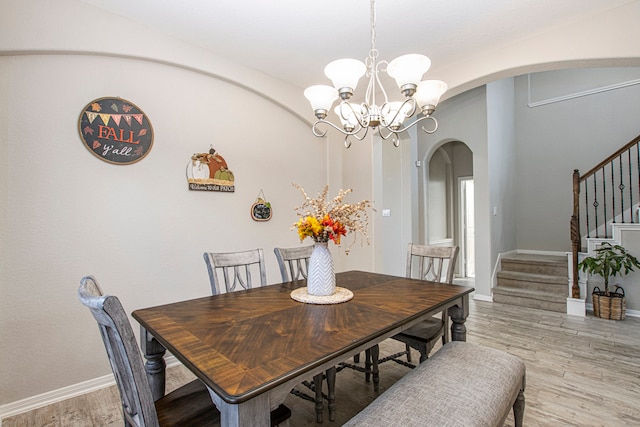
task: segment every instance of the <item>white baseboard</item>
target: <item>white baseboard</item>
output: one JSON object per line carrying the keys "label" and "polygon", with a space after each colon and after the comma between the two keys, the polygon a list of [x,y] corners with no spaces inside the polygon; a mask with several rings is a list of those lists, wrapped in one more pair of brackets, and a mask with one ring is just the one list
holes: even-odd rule
{"label": "white baseboard", "polygon": [[484,295],[476,293],[475,293],[473,297],[474,300],[484,301],[489,302],[493,302],[492,296]]}
{"label": "white baseboard", "polygon": [[0,406],[0,419],[5,418],[26,412],[71,398],[94,391],[111,386],[115,383],[113,375],[109,374],[101,377],[75,384],[55,390],[13,402]]}
{"label": "white baseboard", "polygon": [[[6,404],[0,406],[0,427],[2,426],[2,419],[26,412],[88,393],[116,384],[112,373],[101,377],[68,386]],[[167,367],[173,366],[180,363],[174,356],[170,355],[165,357]]]}
{"label": "white baseboard", "polygon": [[584,299],[567,298],[567,314],[582,317],[586,317],[586,308]]}

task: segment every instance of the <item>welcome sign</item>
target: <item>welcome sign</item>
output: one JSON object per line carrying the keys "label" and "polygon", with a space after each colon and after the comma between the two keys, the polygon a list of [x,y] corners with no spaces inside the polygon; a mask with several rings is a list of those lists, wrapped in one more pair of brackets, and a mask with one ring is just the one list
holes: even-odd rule
{"label": "welcome sign", "polygon": [[148,118],[141,109],[131,102],[121,98],[104,97],[92,101],[84,107],[79,120],[79,132],[84,145],[97,157],[107,162],[115,164],[130,164],[140,161],[148,154],[153,144],[153,128]]}

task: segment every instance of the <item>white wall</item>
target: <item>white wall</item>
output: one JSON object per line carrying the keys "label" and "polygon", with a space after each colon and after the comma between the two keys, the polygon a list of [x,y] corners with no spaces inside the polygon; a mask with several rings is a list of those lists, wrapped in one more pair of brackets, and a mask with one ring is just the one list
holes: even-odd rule
{"label": "white wall", "polygon": [[[369,212],[369,227],[370,245],[358,239],[352,247],[352,251],[346,256],[334,257],[336,268],[340,270],[356,270],[375,271],[375,245],[383,243],[373,237],[379,235],[380,230],[377,224],[377,217],[381,215],[380,202],[374,198],[374,178],[373,160],[375,145],[372,137],[368,137],[363,141],[354,141],[352,147],[345,151],[343,144],[343,137],[339,136],[335,137],[329,136],[327,143],[328,149],[337,151],[341,162],[335,162],[341,169],[338,175],[342,178],[340,186],[345,189],[350,188],[354,191],[347,197],[350,202],[357,202],[365,199],[370,201],[377,212]],[[348,236],[343,246],[351,244],[354,236]],[[337,192],[338,188],[334,186],[332,191]],[[332,253],[337,253],[333,247]],[[332,181],[331,175],[328,180]]]}
{"label": "white wall", "polygon": [[601,14],[596,14],[583,18],[578,18],[549,29],[532,34],[524,38],[501,40],[500,44],[487,45],[486,49],[476,51],[454,62],[435,62],[429,72],[430,78],[438,78],[448,82],[450,89],[444,97],[451,97],[483,84],[509,77],[535,72],[572,68],[614,67],[640,66],[640,44],[634,42],[640,38],[640,26],[636,25],[640,17],[640,1],[634,0],[625,5]]}
{"label": "white wall", "polygon": [[[374,167],[381,172],[375,174],[374,180],[380,179],[380,186],[375,195],[378,207],[375,215],[379,238],[385,244],[376,246],[376,270],[388,274],[402,276],[406,275],[406,247],[411,240],[412,226],[411,180],[416,171],[412,157],[412,142],[406,131],[402,136],[399,147],[395,147],[390,140],[382,141],[379,137],[374,144],[374,149],[379,152],[379,158],[374,164],[379,163],[380,167]],[[382,210],[389,210],[389,216],[382,216]]]}
{"label": "white wall", "polygon": [[180,67],[199,72],[241,86],[259,96],[267,98],[303,121],[310,120],[307,114],[310,106],[301,94],[302,89],[214,55],[207,51],[156,32],[116,15],[109,14],[100,9],[75,0],[4,0],[0,4],[0,55],[44,54],[49,55],[69,54],[114,56],[132,58]]}
{"label": "white wall", "polygon": [[[310,192],[318,192],[327,180],[326,142],[312,136],[306,123],[275,100],[218,78],[206,66],[219,72],[232,72],[232,64],[204,60],[201,51],[140,32],[111,19],[112,47],[173,55],[204,69],[174,66],[145,58],[124,58],[112,55],[26,54],[0,56],[0,131],[2,218],[1,236],[2,270],[0,309],[0,379],[0,405],[110,373],[94,320],[74,296],[81,276],[95,273],[106,291],[118,295],[128,312],[141,307],[209,294],[210,290],[202,252],[239,250],[260,247],[265,249],[269,283],[280,280],[272,247],[299,245],[297,235],[289,228],[296,219],[292,208],[303,200],[290,183],[295,180]],[[154,148],[142,162],[127,166],[110,165],[97,159],[82,146],[76,126],[81,111],[89,101],[104,96],[120,96],[137,104],[150,118],[155,134]],[[18,31],[0,39],[25,49],[51,43],[58,37],[69,44],[86,42],[87,37],[73,37],[74,29],[88,21],[98,27],[102,21],[84,6],[62,1],[32,34]],[[207,151],[211,144],[225,157],[236,178],[236,193],[189,192],[184,171],[192,153]],[[275,209],[270,222],[253,222],[248,211],[261,189]],[[284,84],[237,67],[236,76],[250,78],[256,87],[278,88]],[[29,13],[35,2],[8,4],[11,19]],[[2,12],[4,30],[17,24]],[[280,97],[298,97],[297,89],[281,91]],[[93,39],[95,49],[110,40]],[[42,37],[49,27],[55,27],[52,37]],[[300,161],[302,152],[315,161]],[[25,32],[34,20],[23,20]],[[50,3],[38,2],[46,10]]]}
{"label": "white wall", "polygon": [[[294,180],[311,192],[319,192],[326,179],[324,143],[311,135],[307,126],[282,109],[236,86],[177,68],[126,59],[80,56],[22,56],[0,58],[3,82],[10,82],[0,102],[8,113],[2,121],[3,175],[2,279],[0,318],[0,376],[2,382],[0,402],[4,403],[86,380],[110,372],[93,318],[74,296],[81,276],[94,273],[108,292],[119,295],[126,310],[209,294],[210,290],[202,251],[231,251],[261,247],[265,250],[269,283],[280,281],[273,246],[298,246],[297,234],[289,229],[295,220],[293,209],[303,198],[290,184]],[[137,104],[149,116],[155,132],[154,146],[145,159],[128,167],[109,164],[97,159],[81,144],[76,123],[85,104],[101,96],[120,96]],[[193,152],[206,152],[211,143],[226,160],[235,175],[236,193],[189,192],[184,171]],[[262,189],[275,210],[271,222],[254,222],[248,210]],[[264,111],[245,126],[247,106]],[[303,150],[318,161],[302,162],[297,154]]]}

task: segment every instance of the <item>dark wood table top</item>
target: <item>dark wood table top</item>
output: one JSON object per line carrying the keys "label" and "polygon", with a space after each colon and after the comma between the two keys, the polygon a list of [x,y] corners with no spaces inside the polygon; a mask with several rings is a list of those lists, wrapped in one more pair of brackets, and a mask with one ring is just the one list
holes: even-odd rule
{"label": "dark wood table top", "polygon": [[345,359],[356,349],[408,324],[430,312],[443,307],[471,292],[473,288],[435,283],[359,271],[336,274],[337,286],[353,290],[354,298],[346,303],[327,305],[305,304],[292,300],[289,295],[292,290],[306,285],[305,280],[190,300],[133,311],[133,317],[168,350],[223,399],[230,403],[242,402],[307,372],[312,373],[327,362],[345,355]]}

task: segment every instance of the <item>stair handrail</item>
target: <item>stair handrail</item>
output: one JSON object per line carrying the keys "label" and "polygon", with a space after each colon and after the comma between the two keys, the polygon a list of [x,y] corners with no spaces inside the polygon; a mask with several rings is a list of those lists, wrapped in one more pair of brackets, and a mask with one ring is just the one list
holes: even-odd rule
{"label": "stair handrail", "polygon": [[[622,154],[627,151],[636,144],[640,143],[640,134],[624,146],[608,157],[601,162],[579,178],[580,182],[582,182],[611,162]],[[577,168],[574,173],[578,171]]]}
{"label": "stair handrail", "polygon": [[607,166],[611,164],[623,154],[628,151],[635,145],[637,146],[640,142],[640,134],[622,147],[592,168],[587,173],[580,175],[579,170],[575,168],[572,175],[573,187],[573,211],[570,222],[570,228],[572,247],[572,286],[571,290],[572,298],[580,299],[580,294],[578,264],[578,257],[581,247],[581,229],[579,204],[581,184],[597,172],[604,169]]}

